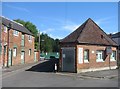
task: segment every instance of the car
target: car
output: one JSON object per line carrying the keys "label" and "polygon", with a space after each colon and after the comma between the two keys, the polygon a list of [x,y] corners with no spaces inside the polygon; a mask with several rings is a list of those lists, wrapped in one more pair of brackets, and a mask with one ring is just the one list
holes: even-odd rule
{"label": "car", "polygon": [[44,60],[46,58],[42,55],[40,55],[40,60]]}

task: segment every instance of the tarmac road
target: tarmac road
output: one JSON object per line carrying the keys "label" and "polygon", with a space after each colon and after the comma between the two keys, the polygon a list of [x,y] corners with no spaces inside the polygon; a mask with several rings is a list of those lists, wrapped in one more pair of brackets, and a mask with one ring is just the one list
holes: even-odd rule
{"label": "tarmac road", "polygon": [[[110,79],[108,78],[94,78],[90,77],[90,78],[85,76],[79,77],[80,75],[78,77],[78,74],[56,73],[54,73],[54,63],[55,63],[59,62],[55,59],[48,61],[35,65],[30,68],[26,70],[21,70],[9,73],[7,76],[7,73],[5,77],[4,75],[2,81],[2,86],[5,87],[118,87],[118,76],[116,76]],[[112,71],[116,74],[118,70],[111,70]],[[105,71],[100,71],[105,73],[102,74],[108,73],[106,74],[110,74],[109,73]],[[97,72],[93,72],[95,76],[95,73],[98,74]]]}

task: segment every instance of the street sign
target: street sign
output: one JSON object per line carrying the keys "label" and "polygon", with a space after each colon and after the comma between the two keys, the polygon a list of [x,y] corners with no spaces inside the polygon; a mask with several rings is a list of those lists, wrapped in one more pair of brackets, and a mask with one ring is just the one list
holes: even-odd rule
{"label": "street sign", "polygon": [[111,46],[108,46],[106,49],[106,51],[107,55],[112,53],[112,49]]}

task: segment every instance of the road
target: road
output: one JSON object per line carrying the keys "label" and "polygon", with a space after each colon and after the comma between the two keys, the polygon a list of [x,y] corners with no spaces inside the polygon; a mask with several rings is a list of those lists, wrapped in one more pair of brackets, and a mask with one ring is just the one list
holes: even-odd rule
{"label": "road", "polygon": [[112,79],[105,78],[103,79],[95,78],[79,77],[75,75],[77,74],[72,74],[68,73],[70,74],[55,73],[53,72],[54,70],[54,62],[55,64],[56,60],[50,60],[52,61],[47,61],[43,63],[37,64],[39,65],[34,66],[27,70],[23,70],[12,72],[7,75],[3,75],[2,84],[3,87],[117,87],[118,85],[118,77],[110,78]]}

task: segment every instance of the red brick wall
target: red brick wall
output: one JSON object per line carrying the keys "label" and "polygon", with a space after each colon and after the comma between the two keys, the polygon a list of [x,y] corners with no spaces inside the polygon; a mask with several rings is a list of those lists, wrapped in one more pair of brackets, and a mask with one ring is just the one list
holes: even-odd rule
{"label": "red brick wall", "polygon": [[[84,62],[83,60],[83,64],[80,64],[77,62],[77,69],[83,69],[96,68],[105,67],[109,67],[109,56],[107,56],[104,62],[96,62],[96,51],[99,50],[105,50],[106,46],[94,46],[82,45],[78,45],[77,48],[77,54],[78,52],[78,48],[80,47],[84,49],[82,50],[87,49],[89,49],[89,63],[84,63]],[[117,65],[117,61],[111,61],[110,64],[110,66],[116,66]],[[113,48],[111,49],[116,51],[116,48],[115,47],[111,47]],[[77,57],[77,61],[78,61],[78,53],[76,59]],[[94,51],[94,53],[91,52]]]}
{"label": "red brick wall", "polygon": [[[77,71],[77,70],[81,69],[85,69],[96,68],[109,67],[109,56],[107,56],[104,62],[96,62],[96,51],[99,50],[105,50],[106,48],[106,46],[102,46],[88,45],[79,45],[75,46],[75,44],[69,44],[71,45],[67,44],[61,44],[61,48],[64,47],[75,47],[76,48],[76,52],[75,56],[76,62],[75,66],[76,68],[76,73]],[[80,47],[84,49],[82,50],[87,49],[89,49],[89,63],[84,63],[84,60],[82,64],[79,64],[78,61],[78,48]],[[60,64],[59,65],[61,71],[62,59],[62,49],[60,49],[60,58],[59,62]],[[117,61],[111,61],[110,64],[110,66],[117,66]],[[117,51],[116,47],[112,47],[112,51],[113,50]],[[91,52],[94,51],[94,53]]]}
{"label": "red brick wall", "polygon": [[1,34],[2,47],[1,60],[3,65],[6,65],[7,61],[7,48],[6,50],[6,54],[4,56],[4,45],[7,44],[7,32],[4,31],[4,26],[2,24],[2,28],[1,31],[2,29]]}
{"label": "red brick wall", "polygon": [[[11,30],[13,29],[9,30],[9,49],[12,49],[13,52],[13,48],[16,47],[17,47],[17,56],[15,57],[14,58],[12,53],[12,65],[16,65],[21,64],[21,54],[22,48],[24,50],[25,54],[25,63],[29,63],[34,62],[34,38],[32,35],[32,40],[30,43],[28,40],[28,35],[27,34],[23,34],[25,35],[25,46],[23,47],[21,46],[22,34],[20,31],[18,36],[14,36],[13,34],[13,30]],[[7,33],[3,31],[2,32],[2,46],[4,46],[4,45],[7,41],[7,35],[8,31]],[[3,57],[1,57],[5,65],[6,63],[7,65],[7,51],[6,49],[6,53],[5,57],[3,53],[5,52],[4,51],[2,48],[2,55],[1,56]],[[31,49],[31,54],[29,57],[29,49]]]}
{"label": "red brick wall", "polygon": [[[32,37],[32,41],[30,41],[28,40],[28,36],[29,35],[25,34],[25,58],[26,56],[25,60],[26,58],[25,62],[28,63],[30,63],[34,61],[34,37]],[[29,55],[29,49],[31,49],[31,55]]]}

